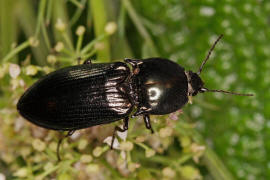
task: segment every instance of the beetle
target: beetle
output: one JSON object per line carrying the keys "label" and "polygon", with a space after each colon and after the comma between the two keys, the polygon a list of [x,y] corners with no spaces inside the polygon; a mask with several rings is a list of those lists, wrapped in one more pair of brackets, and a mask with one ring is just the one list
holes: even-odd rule
{"label": "beetle", "polygon": [[[18,101],[17,108],[20,114],[26,119],[35,124],[44,128],[56,130],[68,131],[67,137],[75,131],[80,129],[102,124],[106,124],[123,119],[124,123],[123,128],[116,126],[114,130],[111,146],[112,149],[116,131],[125,132],[128,128],[129,116],[143,116],[146,128],[154,132],[151,126],[150,115],[162,115],[171,113],[180,109],[189,101],[189,97],[195,96],[199,93],[210,92],[221,92],[231,94],[246,96],[252,96],[252,94],[242,94],[220,90],[213,90],[207,89],[199,75],[217,43],[222,38],[221,34],[209,51],[207,56],[201,65],[197,73],[190,71],[185,71],[185,69],[173,61],[161,58],[135,59],[127,59],[123,62],[103,63],[92,63],[89,59],[81,65],[67,67],[53,72],[47,75],[38,81],[27,90]],[[57,151],[59,154],[59,146],[61,142],[59,140]],[[135,108],[135,113],[131,114]]]}

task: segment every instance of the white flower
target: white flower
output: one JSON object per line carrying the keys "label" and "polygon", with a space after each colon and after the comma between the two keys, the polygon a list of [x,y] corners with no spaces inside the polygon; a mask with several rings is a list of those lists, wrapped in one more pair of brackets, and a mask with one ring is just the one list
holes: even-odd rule
{"label": "white flower", "polygon": [[[115,137],[113,145],[113,149],[120,149],[120,145],[118,139],[116,138]],[[107,136],[109,137],[105,138],[103,142],[109,145],[110,146],[111,146],[112,140],[112,136]]]}
{"label": "white flower", "polygon": [[27,168],[22,168],[18,170],[14,173],[15,176],[23,178],[23,177],[27,177],[28,172]]}
{"label": "white flower", "polygon": [[16,64],[10,64],[9,68],[9,72],[10,76],[14,79],[17,78],[21,71],[20,68],[20,66]]}
{"label": "white flower", "polygon": [[117,131],[117,135],[124,141],[126,141],[127,135],[128,130],[127,132],[127,130],[123,132]]}
{"label": "white flower", "polygon": [[0,173],[0,180],[6,180],[6,178],[4,174]]}

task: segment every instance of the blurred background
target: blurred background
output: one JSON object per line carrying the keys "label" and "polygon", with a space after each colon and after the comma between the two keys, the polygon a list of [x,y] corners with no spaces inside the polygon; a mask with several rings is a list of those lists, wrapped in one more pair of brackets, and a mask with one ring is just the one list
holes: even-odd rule
{"label": "blurred background", "polygon": [[[22,0],[18,1],[0,0],[0,148],[0,179],[112,179],[245,179],[249,180],[270,178],[270,95],[269,91],[270,83],[270,0],[248,0],[244,1],[222,0],[217,1],[211,0],[91,0]],[[181,111],[163,116],[152,116],[155,134],[151,135],[144,127],[142,119],[133,119],[127,136],[119,133],[119,149],[111,151],[103,139],[112,135],[113,126],[122,122],[90,128],[76,132],[70,139],[65,139],[61,149],[62,161],[58,163],[55,151],[58,139],[65,134],[40,128],[20,117],[16,110],[16,103],[25,90],[44,75],[59,68],[77,64],[77,59],[94,59],[94,63],[120,61],[127,57],[132,58],[163,57],[177,62],[187,70],[197,71],[201,63],[206,56],[211,46],[220,34],[224,34],[223,38],[217,45],[209,60],[205,66],[201,76],[208,88],[235,91],[241,93],[255,93],[253,97],[234,96],[218,93],[208,93],[200,94],[193,98],[193,104],[186,105]]]}

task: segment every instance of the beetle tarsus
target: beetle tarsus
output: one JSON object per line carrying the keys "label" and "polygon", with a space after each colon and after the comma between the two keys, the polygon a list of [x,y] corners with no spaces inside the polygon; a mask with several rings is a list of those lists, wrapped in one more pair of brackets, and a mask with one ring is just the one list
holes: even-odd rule
{"label": "beetle tarsus", "polygon": [[146,128],[151,130],[152,135],[154,132],[151,125],[150,116],[149,115],[145,115],[143,116]]}
{"label": "beetle tarsus", "polygon": [[152,110],[150,107],[146,107],[142,106],[144,107],[139,107],[136,112],[131,116],[134,117],[135,117],[146,113]]}
{"label": "beetle tarsus", "polygon": [[113,149],[113,146],[116,134],[117,131],[122,132],[126,132],[124,131],[128,130],[128,125],[129,117],[126,117],[124,120],[124,122],[123,129],[118,126],[115,126],[114,132],[113,133],[111,145],[111,149]]}
{"label": "beetle tarsus", "polygon": [[92,63],[91,59],[86,59],[88,60],[85,60],[83,64],[92,65]]}
{"label": "beetle tarsus", "polygon": [[75,130],[72,130],[68,131],[68,132],[65,136],[60,138],[57,145],[57,156],[58,162],[61,161],[60,152],[60,146],[63,140],[68,137],[72,135],[74,135],[72,134],[76,131]]}

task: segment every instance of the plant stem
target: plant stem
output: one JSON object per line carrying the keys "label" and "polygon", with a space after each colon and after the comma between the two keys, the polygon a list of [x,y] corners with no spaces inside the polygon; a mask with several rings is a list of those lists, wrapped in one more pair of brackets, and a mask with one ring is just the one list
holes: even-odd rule
{"label": "plant stem", "polygon": [[47,8],[45,21],[45,25],[48,26],[50,23],[52,12],[52,5],[53,1],[52,3],[53,0],[48,0]]}
{"label": "plant stem", "polygon": [[[102,35],[104,35],[105,31],[104,31],[107,21],[107,17],[106,13],[104,0],[92,0],[90,1],[91,5],[91,10],[94,23],[94,28],[96,37],[98,37]],[[100,50],[97,51],[97,59],[105,62],[109,62],[111,57],[110,52],[110,47],[109,40],[110,39],[106,38],[101,42],[104,43],[104,49]]]}
{"label": "plant stem", "polygon": [[49,51],[52,49],[49,38],[47,30],[45,25],[43,21],[41,24],[41,26],[42,34],[44,38],[45,43]]}
{"label": "plant stem", "polygon": [[80,51],[83,39],[83,36],[85,35],[79,35],[76,45],[76,53],[80,53],[78,52]]}
{"label": "plant stem", "polygon": [[91,50],[94,46],[96,43],[101,41],[107,37],[105,34],[103,34],[101,35],[95,39],[93,40],[89,43],[82,49],[81,53],[84,54]]}
{"label": "plant stem", "polygon": [[12,47],[11,47],[15,40],[17,35],[16,33],[17,25],[15,16],[14,11],[14,4],[17,2],[13,1],[5,0],[0,0],[0,59],[10,52]]}
{"label": "plant stem", "polygon": [[17,53],[21,51],[30,46],[30,42],[29,41],[25,41],[25,42],[21,44],[15,48],[3,58],[3,62],[5,63],[9,61],[8,60],[15,56]]}
{"label": "plant stem", "polygon": [[85,6],[86,0],[81,0],[80,4],[79,2],[80,6],[77,6],[77,10],[76,11],[72,17],[70,21],[70,26],[72,26],[77,22],[81,15],[83,11]]}
{"label": "plant stem", "polygon": [[152,49],[153,55],[154,56],[158,56],[158,52],[152,40],[150,35],[144,26],[139,16],[133,7],[130,1],[128,0],[122,0],[122,2],[127,10],[128,13],[131,19],[135,25],[140,34],[145,40],[150,49]]}
{"label": "plant stem", "polygon": [[46,0],[41,0],[39,4],[39,8],[38,13],[37,23],[34,37],[37,39],[42,25],[44,18],[44,14],[46,6]]}
{"label": "plant stem", "polygon": [[204,144],[206,146],[206,150],[203,156],[203,160],[212,176],[216,179],[219,180],[231,180],[235,179],[225,166],[224,164],[215,153],[206,143],[203,139],[201,135],[194,129],[190,129],[192,132],[192,137],[196,143]]}

